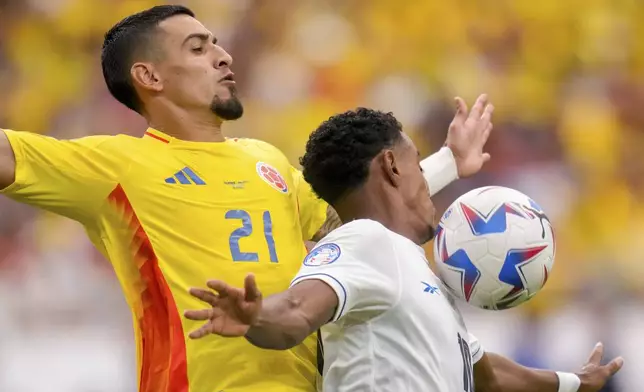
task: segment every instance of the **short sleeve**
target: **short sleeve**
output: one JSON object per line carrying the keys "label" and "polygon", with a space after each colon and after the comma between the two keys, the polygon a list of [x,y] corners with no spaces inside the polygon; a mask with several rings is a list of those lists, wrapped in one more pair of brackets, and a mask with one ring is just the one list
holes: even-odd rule
{"label": "short sleeve", "polygon": [[116,173],[124,169],[124,163],[107,152],[102,147],[109,136],[97,136],[64,141],[32,133],[4,130],[14,152],[16,163],[15,182],[0,192],[19,202],[26,203],[80,221],[92,218],[117,184]]}
{"label": "short sleeve", "polygon": [[314,279],[323,281],[333,289],[338,298],[338,306],[331,321],[335,322],[341,319],[368,320],[395,306],[400,296],[400,288],[398,267],[389,232],[381,224],[371,221],[361,220],[349,223],[332,232],[312,250],[305,259],[299,272],[290,285],[294,285],[306,280]]}
{"label": "short sleeve", "polygon": [[469,342],[468,342],[473,364],[477,363],[483,356],[485,352],[481,345],[479,341],[474,335],[470,334],[469,335]]}
{"label": "short sleeve", "polygon": [[305,180],[301,172],[295,168],[291,168],[292,175],[297,195],[300,224],[301,224],[303,240],[307,241],[312,239],[326,221],[327,215],[328,204],[318,197],[314,192],[310,186]]}

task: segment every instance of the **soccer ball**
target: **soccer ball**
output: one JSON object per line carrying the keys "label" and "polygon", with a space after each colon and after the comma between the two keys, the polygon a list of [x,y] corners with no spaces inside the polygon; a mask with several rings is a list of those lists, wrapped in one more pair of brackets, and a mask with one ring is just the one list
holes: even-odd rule
{"label": "soccer ball", "polygon": [[437,227],[434,245],[434,256],[439,275],[443,282],[452,293],[471,304],[484,309],[500,310],[514,307],[528,300],[543,288],[553,267],[555,248],[554,232],[550,222],[539,205],[527,196],[513,189],[495,186],[490,186],[473,190],[461,196],[446,210]]}

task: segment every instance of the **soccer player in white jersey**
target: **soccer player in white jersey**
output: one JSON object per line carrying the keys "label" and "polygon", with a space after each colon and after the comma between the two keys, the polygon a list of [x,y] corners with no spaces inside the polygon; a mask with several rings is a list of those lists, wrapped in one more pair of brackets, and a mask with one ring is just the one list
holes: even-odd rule
{"label": "soccer player in white jersey", "polygon": [[[577,374],[528,369],[501,356],[484,352],[477,340],[469,334],[454,301],[431,270],[421,245],[433,238],[435,209],[428,194],[433,185],[425,180],[417,149],[392,114],[361,108],[331,117],[310,136],[302,162],[304,176],[318,195],[333,206],[345,224],[328,235],[310,252],[288,290],[263,300],[252,275],[247,276],[244,289],[232,287],[221,281],[210,281],[207,286],[216,291],[193,289],[192,294],[210,304],[213,308],[186,312],[186,318],[208,321],[203,327],[191,334],[194,339],[213,333],[224,336],[242,336],[258,347],[283,350],[294,346],[324,325],[324,391],[332,392],[380,391],[493,392],[593,392],[601,389],[609,377],[621,368],[623,360],[618,358],[605,365],[600,364],[603,348],[598,344],[588,361]],[[485,127],[490,115],[479,108],[469,115]],[[447,173],[454,168],[447,155],[443,164],[436,162]]]}

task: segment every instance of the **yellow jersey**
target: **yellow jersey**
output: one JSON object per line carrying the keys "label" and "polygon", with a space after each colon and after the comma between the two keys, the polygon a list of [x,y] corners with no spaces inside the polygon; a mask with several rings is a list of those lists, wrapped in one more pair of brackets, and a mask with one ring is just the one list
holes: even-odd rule
{"label": "yellow jersey", "polygon": [[187,293],[190,286],[202,287],[208,278],[222,279],[234,285],[242,285],[246,274],[253,272],[265,296],[286,290],[306,254],[304,242],[312,237],[326,219],[326,204],[316,197],[298,170],[294,169],[282,153],[268,143],[247,139],[231,139],[218,143],[189,142],[179,140],[150,128],[142,138],[123,136],[95,136],[65,141],[25,132],[5,131],[16,156],[16,180],[1,192],[13,199],[74,219],[84,226],[92,242],[113,265],[133,314],[139,372],[139,391],[144,392],[240,392],[244,391],[289,392],[315,391],[318,372],[317,336],[311,336],[302,344],[288,351],[273,351],[256,348],[243,338],[223,338],[214,335],[197,341],[187,339],[187,334],[199,325],[182,317],[183,311],[205,306]]}

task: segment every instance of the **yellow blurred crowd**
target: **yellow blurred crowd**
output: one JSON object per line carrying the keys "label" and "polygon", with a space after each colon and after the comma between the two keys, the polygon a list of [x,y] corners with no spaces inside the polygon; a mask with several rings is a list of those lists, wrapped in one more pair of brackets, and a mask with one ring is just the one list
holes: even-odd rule
{"label": "yellow blurred crowd", "polygon": [[[227,134],[261,138],[281,148],[295,164],[310,131],[328,115],[361,105],[393,111],[426,154],[439,147],[451,119],[453,97],[459,94],[471,102],[479,92],[488,92],[496,106],[494,134],[488,145],[494,159],[480,176],[450,187],[435,199],[441,211],[459,194],[473,187],[492,184],[516,187],[539,201],[553,220],[557,236],[557,258],[550,283],[534,304],[551,304],[568,292],[577,292],[601,280],[637,296],[644,288],[644,116],[644,12],[638,0],[541,0],[454,1],[430,0],[299,0],[197,0],[180,2],[192,8],[235,59],[233,67],[247,112],[242,120],[226,125]],[[146,124],[110,99],[102,80],[99,59],[102,34],[121,17],[162,2],[146,0],[28,0],[0,2],[0,121],[3,127],[68,137],[99,133],[142,133]],[[13,223],[16,229],[24,223],[21,219]],[[55,226],[56,220],[40,219]]]}

